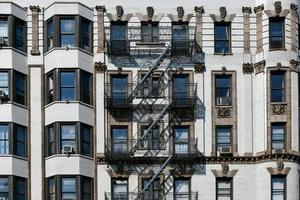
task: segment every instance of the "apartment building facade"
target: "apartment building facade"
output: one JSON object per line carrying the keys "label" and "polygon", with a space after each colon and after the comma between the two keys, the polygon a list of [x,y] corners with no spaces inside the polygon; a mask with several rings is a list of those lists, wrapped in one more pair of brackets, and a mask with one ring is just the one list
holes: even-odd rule
{"label": "apartment building facade", "polygon": [[82,0],[78,1],[66,0],[13,0],[0,2],[0,200],[142,200],[178,199],[183,200],[238,200],[298,200],[300,195],[299,81],[299,0],[249,0],[225,2],[221,0],[206,1],[202,0],[171,1],[135,0]]}

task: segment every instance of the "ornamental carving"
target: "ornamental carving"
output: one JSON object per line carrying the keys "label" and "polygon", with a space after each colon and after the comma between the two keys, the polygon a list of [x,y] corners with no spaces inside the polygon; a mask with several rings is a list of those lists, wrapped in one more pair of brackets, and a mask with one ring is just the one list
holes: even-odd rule
{"label": "ornamental carving", "polygon": [[229,107],[218,107],[217,114],[218,118],[230,118],[231,116],[231,111]]}
{"label": "ornamental carving", "polygon": [[220,17],[223,19],[225,19],[226,15],[227,17],[227,12],[226,7],[220,7],[219,11],[220,13]]}
{"label": "ornamental carving", "polygon": [[102,13],[106,12],[106,10],[105,6],[97,6],[95,7],[98,12],[102,12]]}
{"label": "ornamental carving", "polygon": [[257,74],[263,72],[264,72],[265,67],[266,63],[266,61],[264,60],[261,61],[254,64],[255,72]]}
{"label": "ornamental carving", "polygon": [[197,64],[194,66],[196,74],[197,73],[203,73],[205,70],[205,64],[204,63],[200,63],[198,64]]}
{"label": "ornamental carving", "polygon": [[152,19],[154,15],[154,8],[152,7],[147,7],[147,14],[148,20],[152,20]]}
{"label": "ornamental carving", "polygon": [[202,6],[197,7],[199,6],[195,6],[194,9],[195,12],[200,14],[204,14],[205,12],[204,7]]}
{"label": "ornamental carving", "polygon": [[251,14],[252,12],[252,8],[250,7],[242,7],[242,12],[244,13]]}
{"label": "ornamental carving", "polygon": [[124,11],[122,6],[116,6],[116,11],[118,20],[122,20],[121,19],[124,14]]}
{"label": "ornamental carving", "polygon": [[257,13],[262,11],[263,9],[264,11],[264,4],[262,4],[254,8],[254,12]]}
{"label": "ornamental carving", "polygon": [[284,168],[284,162],[281,160],[279,160],[276,162],[277,166],[277,169],[280,173]]}
{"label": "ornamental carving", "polygon": [[39,7],[39,6],[32,5],[34,6],[30,6],[30,10],[33,12],[40,12],[41,11]]}
{"label": "ornamental carving", "polygon": [[101,72],[104,73],[107,69],[107,67],[105,63],[101,62],[95,62],[95,70],[96,68],[97,72]]}
{"label": "ornamental carving", "polygon": [[177,11],[178,19],[181,20],[182,20],[182,19],[184,15],[184,10],[182,6],[178,7],[177,6]]}
{"label": "ornamental carving", "polygon": [[298,10],[298,6],[295,4],[291,3],[290,5],[290,9],[296,11]]}
{"label": "ornamental carving", "polygon": [[243,73],[246,74],[250,74],[254,72],[254,68],[252,63],[244,63],[243,66]]}
{"label": "ornamental carving", "polygon": [[290,61],[290,70],[296,72],[297,72],[298,64],[299,66],[300,62],[293,59],[291,60]]}
{"label": "ornamental carving", "polygon": [[229,171],[229,165],[226,163],[222,163],[221,166],[222,167],[222,171],[223,175],[227,175]]}
{"label": "ornamental carving", "polygon": [[279,15],[281,13],[282,9],[281,2],[280,1],[276,1],[274,4],[274,9],[276,14]]}
{"label": "ornamental carving", "polygon": [[286,113],[286,106],[283,104],[272,104],[272,113],[277,115],[281,115]]}

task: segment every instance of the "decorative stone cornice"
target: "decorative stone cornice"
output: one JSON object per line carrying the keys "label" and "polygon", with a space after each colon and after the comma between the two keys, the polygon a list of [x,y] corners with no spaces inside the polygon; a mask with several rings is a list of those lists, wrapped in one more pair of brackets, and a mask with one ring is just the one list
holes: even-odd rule
{"label": "decorative stone cornice", "polygon": [[215,177],[224,177],[233,178],[236,174],[238,170],[231,170],[230,172],[228,163],[224,162],[225,163],[221,163],[221,166],[222,170],[211,170]]}
{"label": "decorative stone cornice", "polygon": [[256,13],[260,12],[264,10],[264,4],[262,4],[256,7],[254,7],[254,13]]}
{"label": "decorative stone cornice", "polygon": [[250,7],[242,7],[242,12],[245,14],[251,14],[252,12],[252,8]]}
{"label": "decorative stone cornice", "polygon": [[180,21],[182,21],[184,14],[184,10],[182,6],[178,6],[180,7],[177,7],[177,13],[179,22]]}
{"label": "decorative stone cornice", "polygon": [[280,159],[276,161],[277,168],[276,166],[276,168],[268,167],[267,169],[271,175],[288,175],[288,174],[291,169],[290,167],[284,168],[284,163],[282,159]]}
{"label": "decorative stone cornice", "polygon": [[243,63],[243,73],[246,74],[250,74],[254,72],[254,67],[252,63]]}
{"label": "decorative stone cornice", "polygon": [[231,118],[231,111],[230,107],[217,107],[217,117],[220,118]]}
{"label": "decorative stone cornice", "polygon": [[33,5],[29,7],[32,12],[40,12],[41,11],[39,7],[40,6]]}
{"label": "decorative stone cornice", "polygon": [[282,104],[278,103],[280,104],[272,104],[271,107],[273,116],[274,115],[281,115],[286,114],[286,104]]}
{"label": "decorative stone cornice", "polygon": [[296,11],[297,13],[298,7],[299,6],[293,3],[290,4],[290,9]]}
{"label": "decorative stone cornice", "polygon": [[196,6],[195,5],[194,10],[197,14],[204,14],[205,12],[204,7],[202,6]]}
{"label": "decorative stone cornice", "polygon": [[105,63],[101,62],[95,62],[95,67],[96,71],[100,73],[104,73],[107,69],[107,67]]}
{"label": "decorative stone cornice", "polygon": [[255,72],[257,74],[264,72],[265,67],[266,63],[266,61],[264,60],[261,61],[254,64]]}
{"label": "decorative stone cornice", "polygon": [[101,5],[103,6],[96,6],[95,8],[98,12],[102,12],[102,13],[106,12],[106,10],[105,6]]}
{"label": "decorative stone cornice", "polygon": [[293,59],[291,60],[290,61],[290,70],[296,72],[298,72],[298,66],[300,63],[300,62]]}
{"label": "decorative stone cornice", "polygon": [[205,63],[201,63],[197,64],[194,66],[195,72],[196,73],[203,73],[205,70]]}

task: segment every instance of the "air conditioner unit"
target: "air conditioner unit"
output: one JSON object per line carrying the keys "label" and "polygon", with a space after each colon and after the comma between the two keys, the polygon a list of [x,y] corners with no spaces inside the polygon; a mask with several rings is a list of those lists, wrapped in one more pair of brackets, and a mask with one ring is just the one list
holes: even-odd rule
{"label": "air conditioner unit", "polygon": [[217,105],[230,105],[230,98],[228,97],[221,97],[217,98]]}
{"label": "air conditioner unit", "polygon": [[[0,90],[0,99],[2,100],[6,100],[8,97],[8,95],[2,90]],[[1,200],[1,199],[0,198],[0,200]]]}
{"label": "air conditioner unit", "polygon": [[282,149],[273,148],[272,150],[272,154],[282,154],[286,152],[284,151],[286,150]]}
{"label": "air conditioner unit", "polygon": [[[5,46],[5,41],[4,37],[0,37],[0,46]],[[1,197],[0,199],[1,200]]]}
{"label": "air conditioner unit", "polygon": [[220,155],[225,154],[231,154],[232,153],[231,148],[230,146],[226,147],[221,147],[220,150]]}
{"label": "air conditioner unit", "polygon": [[69,154],[73,153],[73,147],[69,145],[65,145],[65,147],[64,145],[62,150],[64,154]]}

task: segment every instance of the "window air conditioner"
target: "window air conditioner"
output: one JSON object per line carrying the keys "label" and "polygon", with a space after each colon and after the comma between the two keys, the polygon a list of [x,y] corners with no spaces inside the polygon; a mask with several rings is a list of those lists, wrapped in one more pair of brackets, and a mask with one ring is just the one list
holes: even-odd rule
{"label": "window air conditioner", "polygon": [[[5,42],[4,37],[0,37],[0,46],[5,46]],[[0,199],[1,200],[1,197]]]}
{"label": "window air conditioner", "polygon": [[221,156],[223,154],[231,154],[232,153],[231,148],[230,146],[226,147],[222,147],[220,148],[220,152]]}
{"label": "window air conditioner", "polygon": [[[2,100],[6,100],[8,98],[7,94],[4,94],[6,93],[2,90],[0,90],[0,99]],[[0,200],[1,200],[1,199],[0,198]]]}
{"label": "window air conditioner", "polygon": [[221,97],[217,98],[217,105],[230,105],[230,98],[228,97]]}
{"label": "window air conditioner", "polygon": [[64,147],[63,145],[63,153],[65,154],[69,154],[73,153],[73,147],[69,145],[65,145]]}
{"label": "window air conditioner", "polygon": [[285,153],[284,149],[280,149],[274,148],[272,150],[272,154],[281,154]]}

